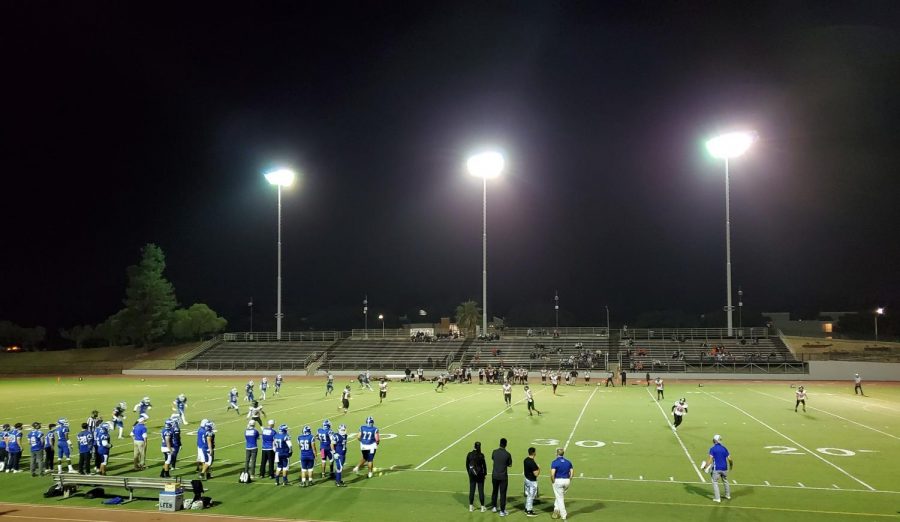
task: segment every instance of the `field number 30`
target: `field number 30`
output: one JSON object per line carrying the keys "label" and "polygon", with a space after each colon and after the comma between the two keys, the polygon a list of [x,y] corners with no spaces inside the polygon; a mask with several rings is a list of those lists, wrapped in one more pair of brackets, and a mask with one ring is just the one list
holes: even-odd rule
{"label": "field number 30", "polygon": [[[575,445],[580,447],[589,448],[597,448],[605,446],[607,444],[603,441],[589,440],[582,441],[576,441]],[[531,444],[535,445],[556,446],[560,446],[560,440],[548,438],[540,438],[533,440]]]}
{"label": "field number 30", "polygon": [[[804,455],[805,452],[800,451],[796,448],[788,446],[767,446],[763,449],[770,449],[772,454],[791,455]],[[856,455],[855,451],[839,448],[829,448],[817,448],[816,451],[825,455],[847,457]]]}

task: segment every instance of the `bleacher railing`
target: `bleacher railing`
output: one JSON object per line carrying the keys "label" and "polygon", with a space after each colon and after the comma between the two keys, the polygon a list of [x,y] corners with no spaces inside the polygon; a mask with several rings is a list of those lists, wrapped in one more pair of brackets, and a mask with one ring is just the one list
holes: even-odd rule
{"label": "bleacher railing", "polygon": [[222,342],[224,336],[229,334],[220,334],[208,340],[203,342],[194,349],[184,354],[176,359],[174,364],[174,368],[177,369],[183,364],[201,354],[212,347]]}
{"label": "bleacher railing", "polygon": [[621,338],[636,339],[679,339],[683,338],[687,340],[710,340],[736,338],[765,338],[769,336],[769,329],[764,327],[733,328],[733,336],[728,336],[727,328],[668,328],[636,329],[631,328],[620,330]]}
{"label": "bleacher railing", "polygon": [[554,337],[554,332],[558,332],[560,337],[570,337],[597,336],[603,338],[608,338],[609,330],[605,327],[560,327],[558,330],[552,327],[506,327],[499,332],[501,336],[516,337]]}
{"label": "bleacher railing", "polygon": [[366,339],[375,340],[384,338],[385,339],[409,339],[409,330],[402,328],[391,329],[371,328],[369,329],[355,329],[351,330],[351,338],[355,340],[362,339]]}
{"label": "bleacher railing", "polygon": [[335,341],[348,336],[348,332],[334,331],[306,331],[304,332],[282,332],[281,339],[279,340],[276,332],[230,332],[222,335],[224,342],[292,342],[317,341]]}

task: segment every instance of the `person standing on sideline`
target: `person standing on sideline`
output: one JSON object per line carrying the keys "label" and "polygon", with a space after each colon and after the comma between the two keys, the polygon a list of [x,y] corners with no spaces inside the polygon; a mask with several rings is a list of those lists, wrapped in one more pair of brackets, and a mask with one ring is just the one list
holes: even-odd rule
{"label": "person standing on sideline", "polygon": [[657,396],[657,401],[664,398],[664,383],[662,377],[656,377],[655,381]]}
{"label": "person standing on sideline", "polygon": [[148,437],[148,433],[146,425],[146,417],[141,416],[133,427],[131,433],[133,440],[133,460],[134,470],[139,471],[144,469],[146,465],[146,442]]}
{"label": "person standing on sideline", "polygon": [[161,451],[163,455],[163,462],[162,469],[160,473],[160,478],[166,478],[170,477],[170,471],[172,463],[173,446],[172,442],[173,438],[173,433],[172,428],[174,420],[170,418],[165,420],[163,428],[161,432]]}
{"label": "person standing on sideline", "polygon": [[647,372],[645,378],[646,376],[646,387],[649,387],[650,385],[651,379],[650,374],[651,373]]}
{"label": "person standing on sideline", "polygon": [[856,373],[854,379],[854,385],[855,383],[854,390],[855,394],[865,396],[865,395],[862,388],[861,382],[861,378],[859,374],[860,373]]}
{"label": "person standing on sideline", "polygon": [[683,420],[683,416],[688,413],[688,406],[685,398],[681,398],[672,406],[671,410],[673,414],[673,430],[677,430]]}
{"label": "person standing on sideline", "polygon": [[275,478],[275,450],[273,444],[274,438],[277,433],[274,427],[275,422],[272,418],[267,421],[267,427],[263,428],[261,435],[262,456],[259,473],[259,478]]}
{"label": "person standing on sideline", "polygon": [[481,443],[477,441],[474,444],[474,449],[467,454],[466,461],[466,468],[469,480],[469,511],[474,512],[474,498],[477,486],[479,496],[480,508],[481,513],[486,511],[485,503],[484,484],[487,472],[485,457],[481,450]]}
{"label": "person standing on sideline", "polygon": [[79,453],[78,472],[82,475],[89,475],[91,471],[91,453],[94,447],[94,438],[93,431],[89,428],[89,424],[85,422],[81,424],[82,431],[77,434],[76,438],[79,448]]}
{"label": "person standing on sideline", "polygon": [[703,467],[710,470],[714,496],[713,501],[718,503],[721,502],[718,481],[721,478],[725,486],[725,498],[730,500],[730,487],[727,478],[727,471],[733,468],[733,461],[727,448],[721,444],[721,436],[717,434],[713,438],[713,445],[709,451],[709,456]]}
{"label": "person standing on sideline", "polygon": [[802,385],[796,390],[796,395],[795,412],[797,412],[798,408],[802,403],[803,406],[803,411],[806,412],[806,403],[807,393]]}
{"label": "person standing on sideline", "polygon": [[498,512],[498,495],[499,497],[499,512],[500,516],[507,516],[506,508],[506,504],[508,485],[508,468],[512,466],[512,458],[510,453],[506,450],[507,442],[507,438],[500,438],[500,447],[492,451],[492,460],[493,464],[492,475],[492,487],[491,502],[493,512]]}
{"label": "person standing on sideline", "polygon": [[551,466],[550,477],[555,498],[554,506],[554,510],[551,518],[559,518],[563,520],[567,520],[567,513],[565,505],[564,495],[569,487],[574,473],[574,468],[572,463],[564,457],[564,448],[557,448],[557,458],[552,462]]}
{"label": "person standing on sideline", "polygon": [[249,421],[245,432],[245,459],[244,472],[252,479],[255,470],[259,447],[260,433],[256,428],[256,421]]}
{"label": "person standing on sideline", "polygon": [[32,429],[28,434],[27,438],[29,442],[31,454],[30,463],[30,470],[33,477],[44,474],[44,434],[41,430],[41,424],[38,422],[32,422]]}
{"label": "person standing on sideline", "polygon": [[525,501],[525,514],[529,517],[534,517],[538,515],[533,510],[533,504],[538,492],[538,478],[540,473],[540,469],[535,459],[536,450],[533,446],[528,449],[528,455],[524,460],[524,490],[526,498]]}

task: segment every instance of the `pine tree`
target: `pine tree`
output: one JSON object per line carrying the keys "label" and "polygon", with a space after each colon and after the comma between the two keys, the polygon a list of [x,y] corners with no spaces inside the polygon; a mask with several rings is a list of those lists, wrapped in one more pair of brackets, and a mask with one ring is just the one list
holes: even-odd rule
{"label": "pine tree", "polygon": [[151,242],[142,248],[142,258],[139,264],[128,267],[127,272],[128,284],[126,290],[124,321],[125,330],[135,343],[146,346],[165,335],[169,330],[169,323],[172,312],[177,306],[173,285],[163,275],[165,268],[165,257],[162,249]]}

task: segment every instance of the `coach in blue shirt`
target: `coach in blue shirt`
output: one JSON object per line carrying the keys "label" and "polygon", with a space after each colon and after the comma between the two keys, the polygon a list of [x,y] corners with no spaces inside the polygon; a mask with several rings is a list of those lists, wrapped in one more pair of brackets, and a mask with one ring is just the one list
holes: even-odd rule
{"label": "coach in blue shirt", "polygon": [[148,437],[148,431],[145,423],[147,417],[141,416],[133,427],[131,433],[134,445],[133,452],[133,459],[134,469],[139,471],[145,469],[146,463],[146,444]]}
{"label": "coach in blue shirt", "polygon": [[567,517],[567,513],[564,501],[564,496],[569,486],[574,473],[574,468],[572,463],[564,457],[564,448],[557,448],[557,457],[551,464],[550,477],[555,498],[554,507],[554,518],[557,516],[564,521]]}
{"label": "coach in blue shirt", "polygon": [[721,502],[720,494],[718,484],[720,477],[725,485],[725,498],[730,500],[730,487],[727,478],[727,471],[733,468],[733,461],[727,448],[721,444],[722,439],[720,435],[716,434],[713,438],[713,445],[709,451],[709,457],[707,461],[704,465],[704,469],[708,469],[711,474],[711,480],[714,492],[713,502]]}

